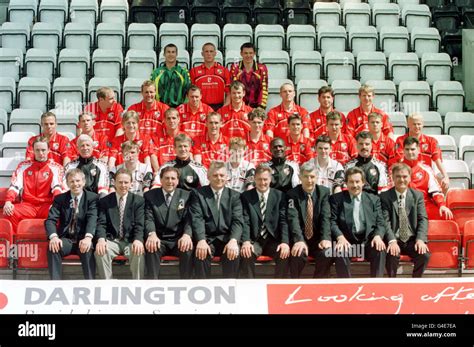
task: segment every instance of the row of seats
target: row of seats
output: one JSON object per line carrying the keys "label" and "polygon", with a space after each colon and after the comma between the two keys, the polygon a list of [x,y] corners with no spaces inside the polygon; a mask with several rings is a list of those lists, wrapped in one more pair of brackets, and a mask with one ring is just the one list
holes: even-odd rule
{"label": "row of seats", "polygon": [[[471,269],[474,263],[468,256],[474,251],[472,244],[474,237],[474,221],[467,222],[464,228],[464,233],[462,239],[457,223],[452,221],[429,221],[428,236],[428,243],[432,254],[428,265],[428,269],[446,269],[457,270],[459,276],[462,276],[462,268],[466,269]],[[0,219],[0,243],[4,246],[14,244],[21,246],[22,249],[37,247],[37,256],[35,260],[26,252],[12,259],[5,257],[0,258],[0,268],[6,269],[10,268],[13,261],[15,270],[42,269],[47,269],[47,250],[48,244],[45,233],[43,220],[33,219],[22,220],[18,227],[17,233],[13,235],[10,222],[4,219]],[[262,257],[258,259],[261,262],[270,262],[272,259],[268,257]],[[166,257],[164,261],[173,260],[178,260],[174,257]],[[78,257],[68,257],[75,259]],[[357,258],[353,261],[359,261]]]}
{"label": "row of seats", "polygon": [[399,3],[390,3],[386,0],[376,0],[365,3],[355,1],[335,3],[315,2],[312,9],[308,0],[284,0],[280,2],[271,0],[257,0],[252,5],[248,1],[222,0],[165,0],[159,2],[155,0],[133,0],[130,7],[127,0],[104,0],[100,2],[100,7],[97,0],[72,0],[70,4],[67,0],[43,0],[39,2],[35,0],[11,0],[8,9],[8,18],[13,21],[21,21],[31,24],[36,20],[49,21],[55,21],[63,25],[69,20],[74,21],[130,22],[155,23],[163,22],[186,23],[201,23],[206,24],[213,23],[224,24],[229,23],[240,24],[244,23],[261,24],[309,24],[313,23],[318,24],[323,22],[322,17],[336,17],[339,23],[345,23],[357,21],[385,21],[385,17],[402,16],[403,21],[407,15],[419,15],[429,11],[429,7],[425,5],[420,5],[418,1],[396,1]]}
{"label": "row of seats", "polygon": [[320,50],[323,56],[326,51],[338,51],[351,50],[356,56],[359,51],[383,51],[387,57],[393,52],[405,52],[412,51],[418,54],[420,58],[422,53],[439,51],[441,36],[436,28],[418,25],[414,27],[396,26],[385,26],[378,31],[375,26],[359,25],[348,28],[338,25],[327,25],[319,27],[317,31],[313,25],[290,25],[286,29],[281,25],[259,25],[253,29],[249,24],[226,24],[222,30],[215,24],[192,24],[190,31],[186,25],[178,23],[163,23],[158,31],[155,25],[132,23],[128,27],[120,23],[100,23],[96,26],[89,23],[67,23],[63,30],[57,23],[37,22],[31,30],[27,23],[5,22],[1,26],[2,48],[20,48],[25,55],[27,48],[36,48],[49,49],[57,53],[62,48],[82,49],[90,51],[95,48],[124,50],[128,48],[150,50],[161,50],[167,43],[174,43],[179,49],[200,50],[204,43],[211,42],[224,51],[238,49],[242,43],[254,41],[259,53],[265,50],[273,51],[286,50],[290,53],[303,50]]}
{"label": "row of seats", "polygon": [[[105,86],[111,87],[116,93],[117,100],[122,102],[126,107],[141,100],[141,85],[149,76],[150,70],[145,70],[148,74],[139,78],[126,78],[122,85],[119,78],[95,77],[91,78],[87,84],[79,77],[58,77],[51,83],[49,79],[44,77],[22,77],[17,86],[14,79],[10,77],[0,77],[0,98],[3,107],[9,115],[14,108],[38,108],[44,111],[53,107],[67,109],[71,112],[79,112],[83,103],[96,101],[95,91],[99,88]],[[398,88],[392,80],[368,80],[368,76],[360,80],[374,87],[377,95],[376,104],[386,111],[401,111],[408,114],[417,111],[427,111],[434,110],[445,116],[447,112],[462,112],[464,108],[464,91],[461,83],[456,81],[435,81],[431,87],[427,81],[401,81]],[[344,61],[334,59],[332,64],[328,63],[327,67],[328,80],[317,79],[318,73],[304,65],[299,68],[299,74],[307,73],[307,77],[315,79],[297,79],[296,91],[297,95],[297,103],[309,110],[315,110],[319,105],[316,95],[320,87],[330,84],[335,91],[335,106],[342,111],[349,111],[358,105],[358,90],[362,83],[357,80],[352,80],[353,65],[344,65]],[[279,88],[284,82],[293,82],[287,78],[279,79],[269,78],[267,110],[280,103]],[[108,61],[95,65],[96,76],[105,76],[116,67]],[[278,69],[287,69],[286,65],[281,66],[269,64],[269,68],[276,76]],[[377,69],[371,65],[363,66],[369,75],[370,68]],[[402,73],[405,66],[400,66],[393,70]],[[142,71],[139,67],[140,63],[136,63],[136,70]],[[46,71],[38,67],[39,74]],[[131,71],[133,63],[127,68]],[[104,75],[96,73],[103,70]],[[78,70],[83,66],[79,65]]]}

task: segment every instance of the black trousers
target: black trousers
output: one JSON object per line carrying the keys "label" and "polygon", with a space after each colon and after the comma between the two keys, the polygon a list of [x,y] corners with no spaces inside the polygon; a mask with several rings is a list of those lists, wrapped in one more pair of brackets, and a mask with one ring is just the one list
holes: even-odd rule
{"label": "black trousers", "polygon": [[81,253],[79,249],[79,242],[74,242],[68,238],[61,238],[63,245],[61,249],[58,253],[53,253],[48,249],[47,258],[48,256],[48,269],[51,280],[62,280],[62,261],[63,257],[73,254],[79,255],[83,272],[84,278],[87,279],[94,279],[95,275],[96,267],[93,246],[87,253]]}
{"label": "black trousers", "polygon": [[400,248],[400,255],[398,256],[393,256],[387,253],[386,264],[387,273],[389,277],[396,277],[396,275],[401,255],[407,255],[412,258],[414,263],[414,267],[412,277],[422,277],[425,270],[429,261],[431,255],[429,252],[424,254],[420,254],[415,250],[415,246],[416,240],[412,237],[405,243],[397,239],[398,244]]}
{"label": "black trousers", "polygon": [[218,239],[214,239],[209,245],[211,249],[211,255],[209,255],[203,260],[201,260],[196,257],[194,259],[195,277],[198,279],[206,279],[211,277],[211,264],[213,256],[220,256],[220,260],[222,268],[222,278],[237,278],[239,270],[239,257],[233,260],[229,260],[226,254],[222,253],[226,243]]}
{"label": "black trousers", "polygon": [[146,252],[146,263],[148,278],[154,279],[158,279],[159,277],[162,257],[165,256],[170,255],[179,257],[179,270],[181,279],[188,279],[192,278],[192,273],[193,251],[181,252],[178,247],[178,243],[177,240],[172,241],[168,240],[161,240],[160,247],[156,252],[152,253]]}
{"label": "black trousers", "polygon": [[289,263],[289,258],[281,259],[280,252],[276,251],[279,244],[269,233],[266,239],[260,237],[253,243],[254,251],[251,257],[247,258],[241,257],[240,262],[240,278],[255,278],[255,264],[258,257],[262,255],[269,256],[273,258],[275,262],[275,278],[284,278],[287,276]]}
{"label": "black trousers", "polygon": [[[357,245],[364,247],[364,255],[365,259],[369,260],[370,264],[370,277],[383,277],[386,258],[386,251],[378,251],[371,246],[371,239]],[[339,256],[335,256],[335,261],[337,277],[342,278],[351,278],[351,257],[343,255]],[[353,246],[358,244],[350,244]]]}
{"label": "black trousers", "polygon": [[313,278],[328,278],[330,273],[330,268],[334,260],[333,259],[330,252],[330,249],[326,250],[322,250],[318,248],[319,241],[313,240],[307,241],[309,255],[303,254],[299,256],[291,256],[290,261],[290,273],[292,278],[300,278],[303,270],[307,262],[308,255],[314,257],[315,261],[315,267],[313,275]]}

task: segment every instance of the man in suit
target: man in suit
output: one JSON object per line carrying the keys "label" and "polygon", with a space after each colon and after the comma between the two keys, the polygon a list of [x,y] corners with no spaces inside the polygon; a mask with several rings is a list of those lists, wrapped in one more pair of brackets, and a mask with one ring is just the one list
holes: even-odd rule
{"label": "man in suit", "polygon": [[275,261],[276,265],[275,272],[275,278],[284,278],[288,270],[288,262],[290,253],[288,229],[286,218],[286,201],[284,193],[276,189],[270,188],[272,177],[272,170],[267,166],[262,164],[257,167],[255,174],[255,184],[256,188],[246,191],[241,195],[244,222],[243,226],[241,254],[241,277],[246,278],[255,278],[255,262],[258,256],[263,255],[271,256]]}
{"label": "man in suit", "polygon": [[49,211],[48,217],[45,221],[45,227],[49,241],[48,254],[48,268],[51,280],[58,280],[62,279],[62,258],[70,254],[76,254],[80,257],[83,273],[85,279],[95,279],[95,263],[93,252],[92,240],[96,233],[97,215],[97,207],[98,195],[92,192],[84,190],[86,182],[85,175],[81,170],[76,168],[69,171],[66,175],[66,181],[70,191],[61,194],[56,196]]}
{"label": "man in suit", "polygon": [[190,214],[193,234],[196,244],[195,274],[197,278],[210,278],[212,256],[220,256],[224,278],[237,278],[239,266],[239,247],[238,242],[241,238],[243,225],[242,206],[239,193],[225,186],[227,179],[227,174],[224,162],[216,161],[211,163],[208,173],[210,185],[196,189],[191,193]]}
{"label": "man in suit", "polygon": [[345,278],[351,277],[350,264],[350,258],[355,256],[359,257],[363,256],[370,261],[370,271],[371,277],[383,277],[386,254],[383,240],[385,233],[384,221],[379,197],[362,191],[365,181],[364,171],[357,167],[352,167],[345,172],[345,180],[348,190],[330,196],[331,218],[331,228],[332,238],[337,241],[335,248],[335,259],[337,276]]}
{"label": "man in suit", "polygon": [[112,261],[114,257],[123,254],[129,259],[133,279],[139,279],[143,278],[145,265],[144,252],[144,210],[145,202],[143,197],[129,192],[132,182],[132,176],[127,170],[122,168],[117,171],[115,177],[115,192],[108,195],[99,201],[99,206],[98,223],[96,233],[98,241],[96,245],[95,257],[99,276],[102,279],[112,279]]}
{"label": "man in suit", "polygon": [[380,194],[381,203],[386,225],[387,232],[385,238],[388,243],[386,267],[389,277],[396,277],[397,270],[401,253],[409,256],[413,259],[414,263],[413,277],[421,277],[428,263],[430,256],[429,250],[427,244],[428,222],[428,218],[424,202],[423,193],[414,189],[409,187],[412,172],[410,167],[403,163],[397,163],[392,168],[392,179],[395,186],[389,190]]}
{"label": "man in suit", "polygon": [[331,245],[330,216],[329,196],[330,192],[328,188],[316,184],[317,180],[317,172],[314,163],[308,162],[301,165],[299,177],[302,183],[287,193],[288,205],[287,219],[293,243],[290,261],[290,272],[292,278],[299,278],[307,261],[307,256],[310,255],[315,258],[315,265],[314,278],[325,278],[329,277],[330,267],[333,261],[330,249]]}
{"label": "man in suit", "polygon": [[192,237],[192,231],[187,219],[187,205],[190,193],[177,187],[179,182],[179,169],[171,166],[167,166],[160,171],[161,188],[151,190],[144,195],[145,201],[145,231],[146,241],[145,245],[146,253],[147,269],[149,277],[155,279],[159,279],[160,265],[162,257],[166,255],[173,255],[179,257],[180,265],[180,275],[181,279],[189,279],[192,275],[192,252],[193,248]]}

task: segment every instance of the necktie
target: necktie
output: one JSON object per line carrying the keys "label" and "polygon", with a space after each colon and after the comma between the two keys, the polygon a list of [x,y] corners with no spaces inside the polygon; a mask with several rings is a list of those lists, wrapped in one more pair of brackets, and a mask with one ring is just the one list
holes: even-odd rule
{"label": "necktie", "polygon": [[260,203],[260,208],[262,216],[262,222],[260,230],[260,235],[265,239],[268,235],[268,233],[265,226],[265,222],[266,204],[264,194],[261,194]]}
{"label": "necktie", "polygon": [[170,193],[166,193],[165,198],[166,196],[165,204],[166,202],[167,207],[169,207],[171,202],[171,199],[172,197]]}
{"label": "necktie", "polygon": [[72,214],[71,221],[69,225],[69,233],[72,238],[75,237],[76,231],[77,218],[78,210],[78,198],[76,195],[73,200],[72,207]]}
{"label": "necktie", "polygon": [[123,239],[124,235],[123,230],[123,223],[125,207],[125,201],[124,197],[120,197],[119,202],[119,239]]}
{"label": "necktie", "polygon": [[307,240],[311,239],[313,236],[313,202],[311,194],[308,194],[307,205],[306,217],[305,224],[305,229],[304,233]]}
{"label": "necktie", "polygon": [[360,224],[360,196],[358,196],[353,198],[353,205],[354,203],[353,210],[353,217],[355,229],[355,232],[359,232],[361,227]]}
{"label": "necktie", "polygon": [[400,195],[398,211],[399,217],[399,238],[402,242],[406,242],[410,237],[410,232],[409,228],[408,219],[406,212],[404,200],[404,196]]}
{"label": "necktie", "polygon": [[218,212],[220,209],[220,192],[215,192],[215,200]]}

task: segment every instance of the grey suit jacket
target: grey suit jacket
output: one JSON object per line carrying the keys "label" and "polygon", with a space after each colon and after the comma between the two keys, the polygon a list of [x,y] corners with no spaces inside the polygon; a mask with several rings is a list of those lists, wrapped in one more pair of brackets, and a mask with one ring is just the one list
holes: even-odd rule
{"label": "grey suit jacket", "polygon": [[[411,188],[408,188],[405,201],[405,207],[410,227],[416,238],[427,242],[428,224],[428,219],[423,196],[421,192]],[[381,203],[387,231],[385,240],[388,242],[392,240],[396,239],[395,235],[399,228],[398,199],[395,188],[391,188],[391,189],[380,194]]]}
{"label": "grey suit jacket", "polygon": [[190,215],[194,241],[197,242],[206,239],[208,243],[212,243],[216,238],[224,242],[228,242],[232,238],[240,241],[242,234],[243,219],[242,206],[239,193],[229,188],[225,187],[221,193],[219,210],[217,207],[212,189],[209,185],[193,190],[191,194],[190,211]]}
{"label": "grey suit jacket", "polygon": [[[329,198],[331,209],[331,233],[334,240],[339,236],[342,235],[351,243],[357,243],[357,239],[353,232],[353,209],[349,191],[344,191],[331,195]],[[362,191],[361,204],[364,212],[366,227],[365,241],[369,241],[373,239],[373,237],[378,235],[383,239],[386,231],[385,228],[385,222],[383,216],[379,197]]]}

